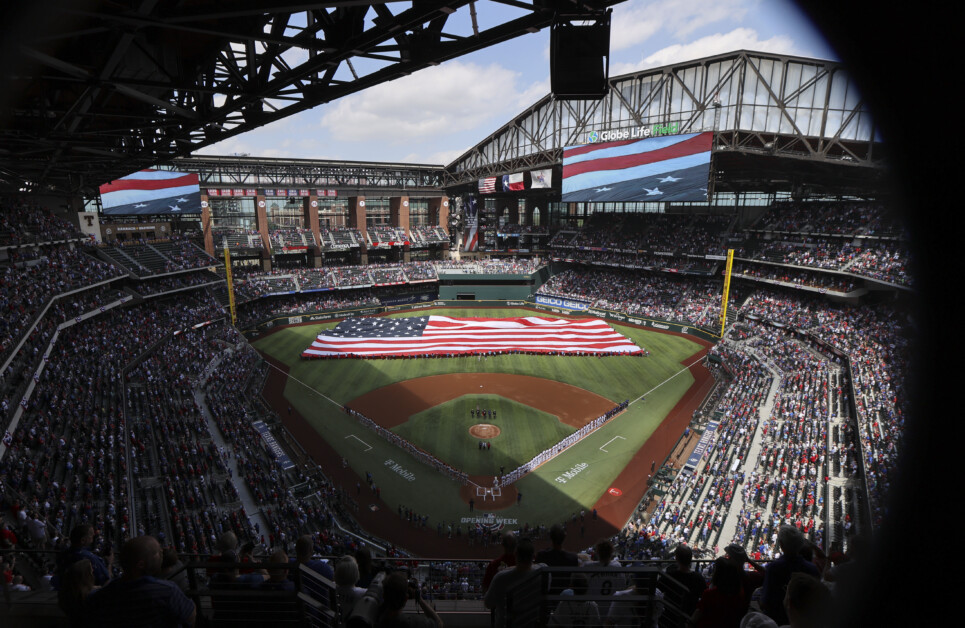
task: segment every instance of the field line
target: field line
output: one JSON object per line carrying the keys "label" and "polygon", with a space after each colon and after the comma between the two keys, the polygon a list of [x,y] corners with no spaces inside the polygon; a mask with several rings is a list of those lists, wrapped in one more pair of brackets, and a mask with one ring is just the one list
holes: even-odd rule
{"label": "field line", "polygon": [[340,409],[344,409],[343,405],[335,401],[311,386],[279,368],[265,360],[266,364],[278,371],[290,379],[296,382],[325,399]]}
{"label": "field line", "polygon": [[603,447],[605,447],[615,440],[620,439],[626,440],[624,437],[620,436],[615,436],[602,446],[599,449],[605,453],[610,453]]}
{"label": "field line", "polygon": [[373,447],[363,440],[353,434],[351,434],[347,436],[346,435],[345,439],[353,438],[361,443],[367,447],[369,448],[364,451],[368,451],[373,449]]}
{"label": "field line", "polygon": [[639,396],[629,403],[627,407],[631,406],[637,402],[642,400],[663,385],[675,378],[682,373],[688,371],[691,367],[699,362],[703,357],[696,359],[692,362],[684,367],[680,370],[652,388],[648,391]]}

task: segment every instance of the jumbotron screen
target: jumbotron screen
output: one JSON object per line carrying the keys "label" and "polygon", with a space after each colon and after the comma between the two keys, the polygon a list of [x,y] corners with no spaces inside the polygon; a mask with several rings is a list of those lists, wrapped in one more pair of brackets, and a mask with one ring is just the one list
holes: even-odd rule
{"label": "jumbotron screen", "polygon": [[198,175],[174,171],[146,169],[132,174],[99,187],[104,214],[118,215],[201,213],[201,202]]}
{"label": "jumbotron screen", "polygon": [[594,143],[564,148],[563,158],[562,202],[706,201],[713,132],[698,133]]}

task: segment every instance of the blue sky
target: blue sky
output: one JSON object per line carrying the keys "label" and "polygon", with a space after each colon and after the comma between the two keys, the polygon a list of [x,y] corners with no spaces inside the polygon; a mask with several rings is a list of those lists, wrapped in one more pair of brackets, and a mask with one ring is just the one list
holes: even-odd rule
{"label": "blue sky", "polygon": [[[197,151],[201,154],[220,155],[246,153],[254,156],[447,164],[549,92],[549,32],[544,30],[465,56],[296,115]],[[614,7],[611,33],[610,76],[741,49],[832,59],[837,56],[792,0],[630,0]],[[485,0],[476,3],[480,29],[516,16],[516,9]],[[469,12],[465,7],[452,16],[449,31],[469,32]],[[363,74],[371,69],[356,61],[356,70]],[[348,76],[347,67],[339,70]]]}

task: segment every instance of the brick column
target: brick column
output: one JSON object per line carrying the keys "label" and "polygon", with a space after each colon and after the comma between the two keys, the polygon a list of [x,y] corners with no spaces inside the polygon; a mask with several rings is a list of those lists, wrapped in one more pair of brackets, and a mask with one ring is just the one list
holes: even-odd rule
{"label": "brick column", "polygon": [[367,230],[365,200],[364,196],[358,197],[348,197],[349,221],[348,226],[357,229],[360,233],[362,237],[360,252],[360,264],[368,264],[367,249]]}
{"label": "brick column", "polygon": [[319,204],[316,195],[311,195],[303,200],[303,225],[310,230],[313,236],[313,244],[310,250],[311,259],[310,262],[311,267],[317,268],[322,265],[321,250],[317,243],[321,241],[318,208]]}
{"label": "brick column", "polygon": [[[410,239],[409,206],[409,200],[407,196],[390,197],[390,225],[402,228],[406,235],[406,239]],[[402,261],[407,262],[411,261],[411,255],[408,245],[403,250]]]}
{"label": "brick column", "polygon": [[211,220],[211,215],[209,203],[207,195],[201,195],[202,207],[201,220],[205,251],[210,255],[216,257],[213,238]]}
{"label": "brick column", "polygon": [[259,195],[256,198],[256,225],[263,241],[263,245],[266,251],[270,251],[270,240],[268,232],[267,205],[265,196]]}

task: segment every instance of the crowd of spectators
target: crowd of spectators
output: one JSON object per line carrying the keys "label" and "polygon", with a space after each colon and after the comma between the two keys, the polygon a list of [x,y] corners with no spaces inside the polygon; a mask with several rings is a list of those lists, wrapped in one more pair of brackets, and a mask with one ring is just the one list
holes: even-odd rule
{"label": "crowd of spectators", "polygon": [[269,236],[273,249],[279,250],[294,249],[303,249],[314,245],[314,238],[311,230],[295,227],[287,227],[283,228],[277,228],[269,230]]}
{"label": "crowd of spectators", "polygon": [[346,227],[337,227],[331,228],[320,226],[320,232],[321,244],[323,250],[343,249],[355,247],[359,247],[363,240],[361,233],[358,229]]}
{"label": "crowd of spectators", "polygon": [[750,356],[719,344],[710,353],[723,361],[731,375],[725,390],[712,409],[717,425],[703,459],[703,469],[696,473],[678,473],[650,513],[649,519],[639,516],[630,522],[618,541],[625,557],[639,558],[663,557],[679,543],[702,549],[717,547],[725,520],[745,478],[741,465],[747,455],[760,418],[760,408],[771,386],[772,376],[761,364]]}
{"label": "crowd of spectators", "polygon": [[256,229],[244,229],[212,226],[212,236],[215,248],[220,250],[224,247],[225,241],[230,249],[251,249],[249,248],[261,249],[265,247],[260,232]]}
{"label": "crowd of spectators", "polygon": [[19,198],[0,198],[0,247],[12,246],[87,238],[75,225],[55,215],[48,209]]}
{"label": "crowd of spectators", "polygon": [[153,245],[157,251],[167,258],[163,272],[167,273],[181,271],[194,268],[205,268],[217,265],[217,261],[196,245],[190,239],[183,237],[175,237],[165,242],[159,242]]}
{"label": "crowd of spectators", "polygon": [[907,244],[901,241],[866,238],[857,240],[816,236],[808,236],[798,243],[768,238],[761,238],[752,233],[749,238],[740,243],[735,250],[736,257],[763,260],[798,266],[838,271],[900,285],[911,285],[912,279],[908,269],[909,253]]}
{"label": "crowd of spectators", "polygon": [[170,330],[217,314],[218,309],[209,302],[184,296],[176,302],[152,300],[136,307],[116,308],[63,329],[29,399],[22,402],[23,413],[7,442],[8,449],[0,464],[0,472],[4,485],[22,498],[21,507],[39,513],[52,528],[54,541],[63,541],[67,531],[80,523],[94,526],[100,551],[106,550],[112,542],[130,535],[129,472],[123,450],[128,437],[124,427],[124,380],[121,369]]}
{"label": "crowd of spectators", "polygon": [[244,329],[274,317],[297,314],[302,314],[332,310],[379,306],[381,303],[377,295],[383,293],[380,289],[363,289],[344,292],[315,293],[279,296],[249,301],[238,308],[238,327]]}
{"label": "crowd of spectators", "polygon": [[449,243],[449,236],[446,232],[444,227],[438,226],[414,226],[410,228],[411,246],[416,247],[424,246],[432,244],[440,244]]}
{"label": "crowd of spectators", "polygon": [[367,234],[372,246],[399,246],[409,241],[409,238],[402,227],[397,227],[384,225],[367,227]]}
{"label": "crowd of spectators", "polygon": [[517,224],[502,224],[497,229],[497,234],[509,237],[517,235],[549,235],[549,228],[546,226],[540,226]]}
{"label": "crowd of spectators", "polygon": [[732,216],[723,216],[688,214],[664,214],[652,213],[610,214],[598,213],[592,215],[586,224],[572,240],[566,241],[562,232],[550,243],[550,247],[573,248],[596,248],[611,249],[620,252],[635,252],[640,250],[702,255],[710,254],[721,255],[725,252],[721,243],[722,235],[733,220]]}
{"label": "crowd of spectators", "polygon": [[0,355],[7,352],[9,343],[18,342],[50,298],[57,295],[121,276],[120,271],[80,250],[64,246],[48,246],[9,250],[9,261],[0,267],[0,311],[4,312],[0,319],[0,341],[3,345]]}
{"label": "crowd of spectators", "polygon": [[539,288],[536,294],[577,300],[593,307],[705,327],[719,326],[721,282],[715,280],[704,279],[698,280],[661,273],[643,273],[619,269],[598,269],[590,267],[575,267],[557,274]]}
{"label": "crowd of spectators", "polygon": [[834,304],[821,299],[781,293],[752,296],[745,306],[745,312],[764,320],[795,327],[836,348],[848,357],[856,396],[854,400],[870,501],[876,521],[882,516],[883,500],[891,483],[901,446],[909,401],[904,385],[907,376],[910,356],[908,323],[897,310],[886,305],[870,306],[851,306]]}
{"label": "crowd of spectators", "polygon": [[155,279],[142,281],[131,287],[142,296],[158,295],[181,289],[207,285],[222,281],[218,275],[207,270],[201,270],[174,275],[170,275]]}
{"label": "crowd of spectators", "polygon": [[[593,264],[641,268],[670,268],[679,272],[708,272],[713,270],[713,260],[700,261],[705,256],[723,256],[728,248],[734,248],[737,257],[842,272],[905,286],[911,285],[908,247],[900,225],[883,206],[872,203],[805,203],[775,202],[750,229],[732,229],[733,217],[686,214],[593,214],[582,228],[563,229],[555,234],[549,244],[554,258]],[[819,273],[809,273],[808,285],[820,284]]]}
{"label": "crowd of spectators", "polygon": [[833,235],[870,235],[886,237],[896,237],[902,233],[902,228],[896,216],[881,204],[872,202],[811,202],[777,201],[760,217],[754,226],[756,230],[798,233],[815,233]]}
{"label": "crowd of spectators", "polygon": [[849,293],[857,289],[860,285],[851,276],[816,272],[783,266],[778,266],[766,264],[738,263],[733,266],[733,274],[779,283],[812,288],[827,292]]}
{"label": "crowd of spectators", "polygon": [[520,259],[516,258],[510,259],[456,260],[449,260],[434,262],[437,271],[442,273],[455,271],[466,274],[513,274],[528,275],[533,273],[547,263],[538,257]]}

